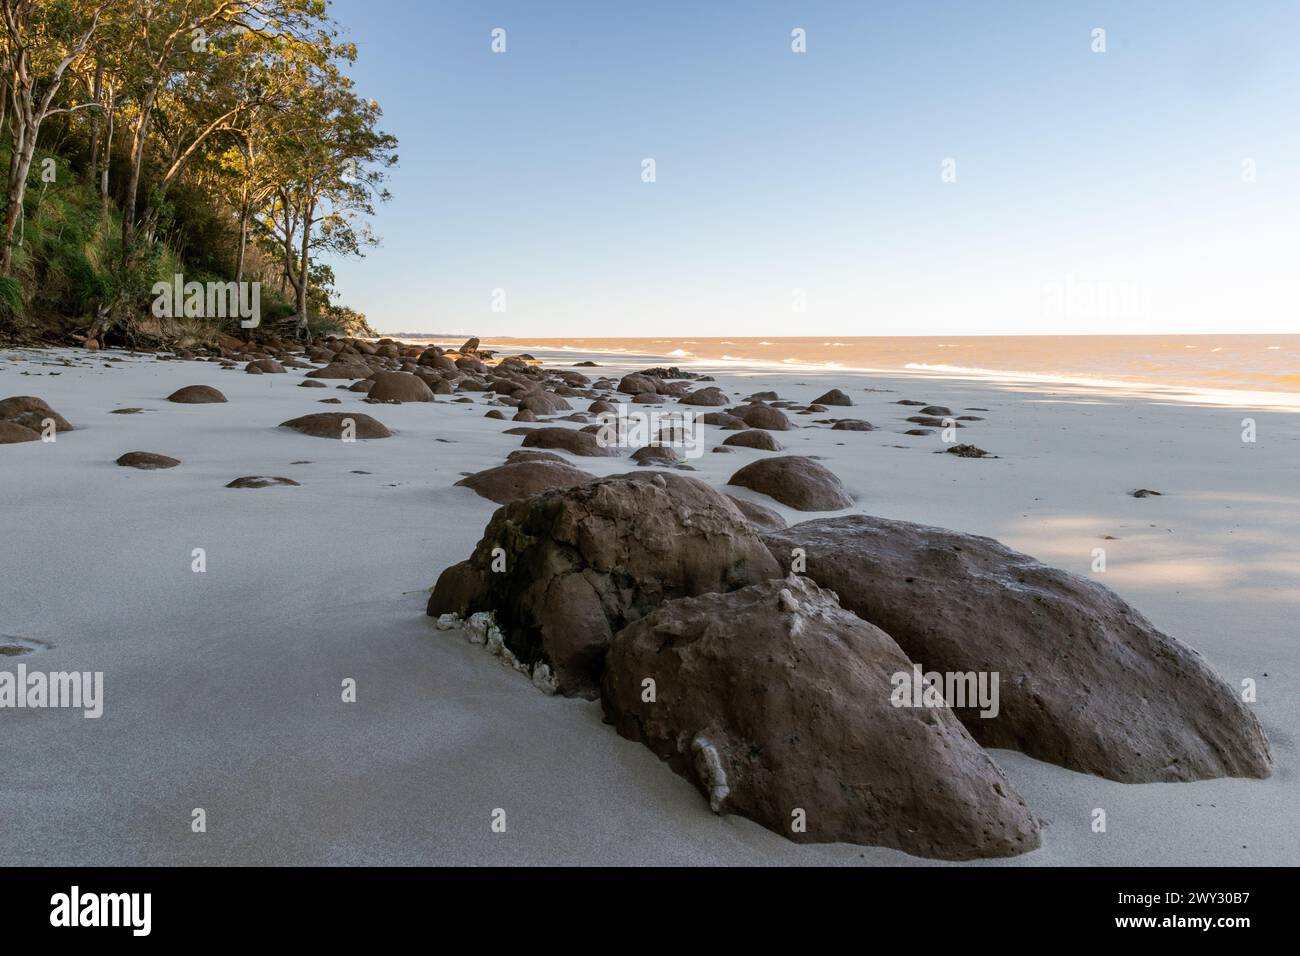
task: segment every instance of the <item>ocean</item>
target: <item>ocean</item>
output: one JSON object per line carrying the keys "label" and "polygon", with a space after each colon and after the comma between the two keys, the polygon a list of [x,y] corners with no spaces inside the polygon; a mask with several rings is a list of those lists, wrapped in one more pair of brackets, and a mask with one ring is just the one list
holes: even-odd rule
{"label": "ocean", "polygon": [[[875,371],[913,371],[976,377],[993,376],[1066,382],[1096,381],[1239,391],[1300,393],[1300,335],[1251,334],[1247,335],[1178,335],[862,337],[682,338],[534,338],[510,337],[484,338],[482,346],[506,354],[532,349],[654,357],[666,364],[690,365],[697,362]],[[461,345],[460,340],[437,339],[439,344]]]}

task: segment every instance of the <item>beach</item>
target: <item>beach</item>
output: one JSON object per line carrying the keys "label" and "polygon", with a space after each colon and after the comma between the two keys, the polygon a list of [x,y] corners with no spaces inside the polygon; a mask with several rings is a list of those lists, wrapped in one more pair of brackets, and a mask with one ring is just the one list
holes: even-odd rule
{"label": "beach", "polygon": [[[471,553],[497,506],[454,482],[500,463],[521,444],[509,421],[484,419],[486,399],[366,405],[360,392],[299,388],[304,368],[269,376],[143,354],[57,349],[0,351],[0,397],[38,395],[76,426],[53,441],[0,446],[5,543],[0,548],[0,638],[30,649],[0,666],[103,672],[103,716],[89,720],[73,709],[0,712],[0,817],[6,822],[0,865],[192,864],[931,865],[937,862],[876,846],[793,843],[740,816],[715,816],[694,786],[603,722],[599,702],[548,696],[454,630],[438,630],[424,608],[439,573]],[[1233,689],[1253,678],[1275,765],[1271,778],[1120,784],[998,749],[990,754],[1045,823],[1039,850],[965,865],[1293,865],[1300,856],[1300,646],[1294,621],[1300,605],[1300,394],[1125,381],[1107,385],[925,369],[883,373],[801,365],[614,354],[574,347],[527,351],[549,367],[612,376],[674,362],[713,379],[734,401],[765,389],[803,403],[838,387],[876,431],[837,431],[802,418],[779,438],[788,453],[817,456],[850,490],[854,511],[990,536],[1053,566],[1102,580],[1166,633],[1193,647]],[[394,432],[385,441],[330,442],[276,427],[287,419],[327,410],[365,412]],[[959,435],[991,454],[978,460],[949,455],[939,434],[909,437],[905,399],[976,416]],[[718,488],[763,451],[739,448],[690,460],[692,475]],[[179,467],[153,472],[115,466],[118,456],[138,449],[180,459]],[[195,383],[220,388],[227,404],[178,405],[166,396]],[[623,455],[577,462],[600,477],[636,469]],[[299,487],[225,488],[244,475],[287,476]],[[811,517],[751,492],[731,488],[796,523]],[[1107,832],[1092,831],[1094,809],[1106,809]],[[1106,571],[1093,572],[1097,547],[1106,548]],[[505,833],[491,828],[494,811],[505,810]],[[194,810],[204,810],[206,832],[193,831]],[[347,680],[355,681],[355,703],[341,698]],[[710,449],[727,434],[707,425]]]}

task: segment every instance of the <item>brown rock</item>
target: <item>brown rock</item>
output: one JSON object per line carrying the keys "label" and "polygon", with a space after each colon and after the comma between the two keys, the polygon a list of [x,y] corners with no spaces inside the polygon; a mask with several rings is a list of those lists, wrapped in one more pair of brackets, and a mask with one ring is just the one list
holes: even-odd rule
{"label": "brown rock", "polygon": [[1228,776],[1266,777],[1272,762],[1267,740],[1253,713],[1195,652],[1155,628],[1142,615],[1103,585],[1044,565],[991,539],[862,514],[807,522],[764,536],[775,557],[788,565],[791,547],[804,548],[809,578],[839,594],[842,604],[890,633],[909,656],[927,671],[999,674],[998,715],[980,718],[978,708],[955,709],[974,737],[986,746],[1016,749],[1044,761],[1123,782],[1182,781]]}
{"label": "brown rock", "polygon": [[14,396],[0,401],[0,420],[12,421],[39,433],[44,430],[44,420],[49,419],[54,422],[56,432],[65,432],[74,430],[72,425],[43,400],[34,396]]}
{"label": "brown rock", "polygon": [[769,496],[783,504],[800,511],[831,511],[849,507],[854,503],[837,476],[812,459],[801,456],[784,456],[756,461],[743,467],[732,476],[728,484],[747,488]]}
{"label": "brown rock", "polygon": [[274,476],[243,476],[230,482],[224,487],[231,488],[240,488],[257,489],[275,486],[300,486],[299,482],[289,478]]}
{"label": "brown rock", "polygon": [[[892,847],[919,856],[958,860],[1017,855],[1039,846],[1039,823],[1016,791],[947,707],[893,707],[893,674],[911,674],[912,662],[886,633],[841,608],[832,594],[794,575],[734,591],[669,601],[617,633],[608,652],[601,702],[607,718],[624,737],[642,742],[704,793],[716,813],[738,813],[798,842],[841,842]],[[644,679],[655,680],[655,700],[643,701]],[[795,831],[791,821],[800,809],[807,829]]]}
{"label": "brown rock", "polygon": [[761,429],[748,429],[729,436],[723,441],[723,445],[744,447],[767,451],[781,451],[782,447],[769,432]]}
{"label": "brown rock", "polygon": [[375,439],[391,437],[391,432],[382,424],[371,416],[360,413],[339,413],[317,413],[304,416],[281,423],[280,427],[288,427],[308,436],[335,439],[342,439],[348,423],[352,423],[355,439]]}
{"label": "brown rock", "polygon": [[657,378],[639,373],[632,373],[623,377],[617,388],[617,392],[633,395],[638,395],[648,393],[658,393],[660,382]]}
{"label": "brown rock", "polygon": [[715,386],[709,386],[695,391],[679,399],[682,404],[697,406],[724,406],[728,404],[729,400],[723,391]]}
{"label": "brown rock", "polygon": [[373,400],[385,402],[430,402],[434,400],[433,391],[423,380],[414,374],[406,372],[394,371],[377,373],[371,380],[373,384],[367,394]]}
{"label": "brown rock", "polygon": [[516,396],[520,398],[519,408],[530,411],[536,415],[552,415],[562,411],[571,411],[572,407],[565,399],[558,395],[539,389]]}
{"label": "brown rock", "polygon": [[840,419],[832,426],[832,430],[873,431],[874,427],[871,423],[864,420],[856,419]]}
{"label": "brown rock", "polygon": [[192,385],[181,388],[170,395],[167,400],[171,402],[189,404],[224,403],[228,400],[219,390],[207,385]]}
{"label": "brown rock", "polygon": [[521,447],[528,448],[558,449],[581,457],[614,457],[618,455],[617,448],[601,446],[597,434],[556,426],[532,429],[525,435]]}
{"label": "brown rock", "polygon": [[[427,605],[429,615],[493,611],[508,648],[528,666],[547,663],[565,695],[597,696],[605,650],[614,632],[663,601],[682,596],[734,589],[779,575],[778,566],[732,501],[702,482],[670,472],[642,472],[604,478],[515,501],[496,511],[471,558],[442,572]],[[493,572],[495,548],[505,549],[504,572]]]}
{"label": "brown rock", "polygon": [[749,427],[742,419],[725,412],[710,412],[699,416],[699,420],[706,424],[714,425],[726,430],[742,430]]}
{"label": "brown rock", "polygon": [[568,460],[557,454],[551,452],[528,449],[517,449],[509,453],[506,458],[506,463],[511,463],[523,461],[545,461],[569,464]]}
{"label": "brown rock", "polygon": [[37,432],[11,421],[5,420],[0,420],[0,444],[11,444],[34,441],[38,441],[42,438]]}
{"label": "brown rock", "polygon": [[548,490],[569,487],[590,480],[596,477],[565,462],[543,460],[519,460],[482,471],[458,481],[456,485],[470,488],[481,496],[499,504],[504,504]]}
{"label": "brown rock", "polygon": [[639,466],[660,465],[676,465],[680,460],[679,455],[674,448],[664,445],[652,445],[639,448],[630,456]]}
{"label": "brown rock", "polygon": [[270,374],[285,373],[286,371],[280,362],[270,359],[262,359],[249,362],[245,368],[245,372],[256,373],[263,373]]}
{"label": "brown rock", "polygon": [[789,420],[782,411],[760,403],[755,403],[730,410],[732,414],[739,418],[752,428],[759,428],[771,430],[789,430],[792,426]]}
{"label": "brown rock", "polygon": [[306,373],[306,378],[321,379],[366,379],[372,374],[372,369],[367,365],[358,361],[335,361],[324,367]]}
{"label": "brown rock", "polygon": [[849,396],[845,394],[841,389],[834,388],[814,400],[813,404],[829,406],[850,406],[853,404]]}
{"label": "brown rock", "polygon": [[177,459],[160,454],[138,451],[123,454],[115,461],[118,466],[130,467],[142,470],[152,470],[169,469],[177,466],[182,463]]}

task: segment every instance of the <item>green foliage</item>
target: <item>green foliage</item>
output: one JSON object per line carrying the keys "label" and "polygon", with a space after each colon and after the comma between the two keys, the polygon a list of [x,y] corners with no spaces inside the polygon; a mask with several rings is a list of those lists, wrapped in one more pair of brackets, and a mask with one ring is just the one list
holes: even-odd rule
{"label": "green foliage", "polygon": [[25,313],[21,283],[11,277],[0,277],[0,328],[7,326],[15,326]]}

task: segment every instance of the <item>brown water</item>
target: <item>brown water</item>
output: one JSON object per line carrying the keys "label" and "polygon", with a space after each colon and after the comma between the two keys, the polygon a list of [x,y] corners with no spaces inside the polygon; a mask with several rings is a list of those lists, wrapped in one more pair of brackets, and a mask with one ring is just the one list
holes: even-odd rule
{"label": "brown water", "polygon": [[669,364],[685,365],[698,361],[733,361],[876,370],[921,370],[1014,373],[1050,378],[1107,380],[1164,385],[1272,392],[1300,392],[1300,335],[1253,335],[1065,336],[900,337],[656,338],[486,338],[482,345],[505,353],[545,348],[581,352],[604,352],[657,357]]}

